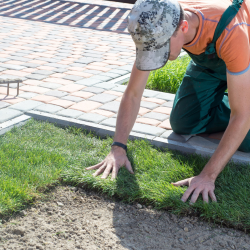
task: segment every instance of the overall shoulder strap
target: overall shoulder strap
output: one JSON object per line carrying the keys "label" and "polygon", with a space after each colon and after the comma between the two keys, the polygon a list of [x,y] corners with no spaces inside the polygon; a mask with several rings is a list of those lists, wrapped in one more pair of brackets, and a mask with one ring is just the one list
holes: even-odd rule
{"label": "overall shoulder strap", "polygon": [[218,24],[217,25],[212,42],[208,45],[206,49],[205,54],[209,55],[216,54],[216,49],[215,47],[217,39],[218,39],[224,30],[227,26],[232,20],[236,15],[241,7],[241,3],[242,4],[244,0],[233,0],[232,5],[230,5],[222,15],[220,20]]}

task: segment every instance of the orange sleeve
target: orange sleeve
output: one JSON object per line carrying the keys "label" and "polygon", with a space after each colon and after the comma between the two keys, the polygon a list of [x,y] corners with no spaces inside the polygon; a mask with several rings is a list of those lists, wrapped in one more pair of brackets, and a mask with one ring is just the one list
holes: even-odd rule
{"label": "orange sleeve", "polygon": [[218,46],[218,54],[225,63],[227,68],[227,72],[230,74],[237,75],[242,74],[248,70],[250,61],[250,52],[247,25],[242,24],[233,28],[222,41]]}

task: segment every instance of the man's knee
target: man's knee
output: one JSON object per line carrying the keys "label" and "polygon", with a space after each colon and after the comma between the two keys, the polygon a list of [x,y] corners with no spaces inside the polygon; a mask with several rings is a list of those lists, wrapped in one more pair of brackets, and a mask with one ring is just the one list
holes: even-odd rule
{"label": "man's knee", "polygon": [[180,116],[176,114],[176,111],[175,113],[173,109],[170,115],[170,118],[169,118],[172,129],[175,133],[180,134],[188,134],[187,129],[188,131],[187,124],[181,117],[180,119]]}

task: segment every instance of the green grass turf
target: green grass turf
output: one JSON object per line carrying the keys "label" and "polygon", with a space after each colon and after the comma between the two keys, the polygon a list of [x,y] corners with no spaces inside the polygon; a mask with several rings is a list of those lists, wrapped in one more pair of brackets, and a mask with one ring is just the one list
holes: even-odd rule
{"label": "green grass turf", "polygon": [[149,89],[175,94],[177,91],[181,83],[183,78],[186,71],[186,69],[190,61],[190,57],[187,55],[180,57],[173,61],[168,61],[166,65],[163,67],[159,69],[150,72],[150,74],[147,83],[146,88]]}
{"label": "green grass turf", "polygon": [[99,177],[95,178],[91,174],[95,171],[85,171],[85,167],[91,166],[103,160],[110,150],[111,138],[101,139],[93,135],[75,128],[62,129],[52,124],[32,120],[21,128],[16,128],[0,137],[0,214],[4,215],[22,209],[25,204],[31,202],[41,195],[41,189],[51,184],[68,183],[83,186],[104,192],[111,196],[117,197],[127,202],[139,202],[143,204],[152,205],[158,209],[167,209],[176,214],[193,214],[238,228],[250,230],[250,173],[248,165],[236,165],[232,163],[228,164],[217,180],[215,193],[217,197],[218,203],[203,204],[201,196],[193,207],[187,203],[183,203],[180,199],[187,187],[174,187],[170,183],[198,174],[209,159],[194,155],[185,156],[177,152],[157,149],[151,146],[148,142],[142,140],[128,141],[128,155],[136,175],[131,175],[125,168],[121,168],[118,177],[115,181],[104,180]]}

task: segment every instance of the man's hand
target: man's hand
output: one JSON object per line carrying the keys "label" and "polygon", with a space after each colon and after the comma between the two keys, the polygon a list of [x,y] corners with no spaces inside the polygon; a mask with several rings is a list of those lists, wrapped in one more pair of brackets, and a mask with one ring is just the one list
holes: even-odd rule
{"label": "man's hand", "polygon": [[126,155],[126,154],[125,150],[120,147],[114,146],[113,146],[110,153],[107,156],[103,161],[93,166],[86,168],[86,170],[89,170],[98,169],[93,175],[93,176],[97,176],[103,173],[102,177],[100,178],[106,179],[112,170],[112,179],[116,179],[119,169],[123,166],[125,166],[130,173],[134,174],[131,164]]}
{"label": "man's hand", "polygon": [[210,178],[205,176],[198,175],[198,176],[193,177],[179,181],[175,183],[171,183],[175,186],[189,186],[189,187],[184,194],[181,199],[184,202],[186,202],[188,198],[191,194],[193,192],[190,202],[190,204],[191,204],[195,203],[201,192],[203,199],[207,204],[209,201],[209,197],[207,196],[210,196],[211,200],[217,202],[216,197],[214,193],[215,186],[214,182],[215,181]]}

